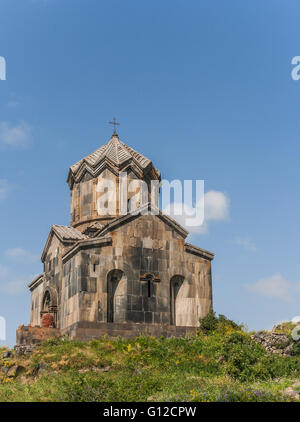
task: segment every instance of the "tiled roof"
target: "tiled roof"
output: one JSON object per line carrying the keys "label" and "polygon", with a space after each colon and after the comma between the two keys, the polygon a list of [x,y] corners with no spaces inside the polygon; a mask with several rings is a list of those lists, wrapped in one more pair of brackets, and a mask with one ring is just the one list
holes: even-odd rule
{"label": "tiled roof", "polygon": [[[120,141],[117,134],[113,134],[112,138],[104,145],[92,153],[82,159],[70,167],[70,171],[75,175],[80,168],[83,163],[87,165],[92,168],[96,168],[100,162],[107,158],[110,161],[116,166],[120,168],[122,165],[131,160],[135,162],[143,171],[152,161],[141,154],[131,148],[124,143]],[[155,169],[158,174],[159,172]]]}
{"label": "tiled roof", "polygon": [[57,225],[53,225],[52,227],[53,229],[61,239],[66,240],[79,240],[88,239],[88,236],[85,235],[76,229],[72,227],[66,226]]}

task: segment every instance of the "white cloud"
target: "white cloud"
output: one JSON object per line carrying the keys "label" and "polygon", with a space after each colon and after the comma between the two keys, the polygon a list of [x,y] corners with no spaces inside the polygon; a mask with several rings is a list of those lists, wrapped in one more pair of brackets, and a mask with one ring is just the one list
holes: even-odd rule
{"label": "white cloud", "polygon": [[234,243],[235,243],[245,249],[249,251],[255,252],[257,250],[255,245],[251,239],[246,237],[236,237],[234,241]]}
{"label": "white cloud", "polygon": [[224,193],[219,191],[212,190],[207,192],[204,196],[205,218],[206,221],[217,221],[224,220],[228,219],[229,213],[229,199]]}
{"label": "white cloud", "polygon": [[3,179],[0,179],[0,200],[5,198],[7,195],[9,188],[7,180]]}
{"label": "white cloud", "polygon": [[25,260],[31,259],[29,260],[35,261],[39,259],[39,256],[28,251],[22,248],[11,248],[13,249],[8,249],[5,251],[5,255],[9,257],[11,259],[18,260],[22,260],[27,259]]}
{"label": "white cloud", "polygon": [[7,107],[12,108],[14,108],[18,106],[19,104],[19,102],[15,100],[10,100],[9,102],[8,100]]}
{"label": "white cloud", "polygon": [[26,290],[29,283],[36,278],[37,274],[31,274],[27,276],[21,275],[15,273],[14,268],[9,268],[4,266],[0,264],[0,290],[12,295],[21,293]]}
{"label": "white cloud", "polygon": [[[203,197],[196,205],[194,209],[189,205],[177,202],[169,204],[163,211],[177,221],[188,230],[190,234],[195,234],[199,235],[208,233],[209,225],[209,221],[220,221],[228,219],[229,213],[229,199],[223,192],[212,190],[204,194],[204,208],[203,205]],[[189,225],[185,222],[192,218],[198,218],[198,225]],[[204,220],[203,217],[203,207],[204,209]]]}
{"label": "white cloud", "polygon": [[275,274],[274,276],[262,278],[252,284],[245,284],[244,286],[248,289],[263,296],[274,299],[278,299],[289,302],[293,300],[293,295],[299,288],[299,283],[293,283],[287,280],[280,274]]}
{"label": "white cloud", "polygon": [[6,279],[8,277],[9,273],[9,272],[8,268],[0,264],[0,280]]}
{"label": "white cloud", "polygon": [[22,292],[26,289],[28,284],[33,278],[26,278],[19,277],[12,279],[5,283],[1,283],[0,288],[7,293],[12,295],[21,293]]}
{"label": "white cloud", "polygon": [[293,317],[291,321],[294,323],[296,323],[300,322],[300,316],[296,316],[294,317]]}
{"label": "white cloud", "polygon": [[4,254],[8,258],[13,260],[17,262],[7,266],[0,264],[0,290],[8,294],[14,295],[15,294],[19,294],[26,290],[29,282],[31,282],[36,276],[36,274],[30,273],[28,276],[28,273],[24,271],[24,265],[29,262],[33,262],[37,260],[38,256],[31,253],[21,248],[8,249]]}
{"label": "white cloud", "polygon": [[17,125],[13,126],[6,122],[0,122],[0,145],[1,145],[13,148],[25,148],[29,146],[31,142],[31,128],[26,122],[22,122]]}

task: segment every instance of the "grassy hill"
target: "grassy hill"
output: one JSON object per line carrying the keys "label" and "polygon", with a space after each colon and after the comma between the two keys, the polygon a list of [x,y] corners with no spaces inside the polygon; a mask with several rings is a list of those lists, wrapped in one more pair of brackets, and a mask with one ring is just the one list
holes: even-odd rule
{"label": "grassy hill", "polygon": [[[221,316],[217,318],[212,315],[204,321],[201,329],[197,335],[189,338],[155,338],[143,336],[133,339],[110,339],[106,337],[86,343],[70,340],[66,338],[47,341],[38,346],[31,355],[18,356],[12,351],[9,357],[3,348],[0,353],[0,401],[293,401],[298,399],[286,394],[286,389],[300,380],[300,358],[298,342],[293,345],[293,356],[282,356],[268,353],[263,347],[252,340],[250,333],[244,332],[241,327]],[[280,329],[289,332],[294,327],[289,325]]]}

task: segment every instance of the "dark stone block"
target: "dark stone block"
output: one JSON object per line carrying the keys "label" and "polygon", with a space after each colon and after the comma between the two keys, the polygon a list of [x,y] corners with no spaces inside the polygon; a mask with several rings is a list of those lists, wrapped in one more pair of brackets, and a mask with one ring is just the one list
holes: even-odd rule
{"label": "dark stone block", "polygon": [[161,322],[164,324],[169,324],[170,322],[170,317],[169,313],[163,312],[161,314]]}
{"label": "dark stone block", "polygon": [[150,309],[149,298],[144,296],[143,297],[143,310],[146,311],[150,311]]}
{"label": "dark stone block", "polygon": [[81,276],[88,276],[89,274],[89,265],[82,264],[80,268],[81,272],[80,270]]}
{"label": "dark stone block", "polygon": [[127,295],[127,310],[130,311],[131,309],[131,302],[132,296],[131,295]]}
{"label": "dark stone block", "polygon": [[141,285],[140,281],[133,281],[132,286],[132,294],[135,295],[141,295]]}
{"label": "dark stone block", "polygon": [[133,268],[139,270],[141,266],[141,256],[133,256],[131,259],[131,263]]}
{"label": "dark stone block", "polygon": [[140,254],[141,256],[142,244],[142,240],[139,238],[137,238],[136,241],[136,249],[139,250],[140,250],[139,256]]}
{"label": "dark stone block", "polygon": [[134,311],[142,311],[143,309],[143,307],[142,296],[132,296],[131,299],[131,309]]}
{"label": "dark stone block", "polygon": [[168,268],[168,261],[164,259],[159,259],[158,262],[158,268],[159,272],[164,271],[166,271]]}
{"label": "dark stone block", "polygon": [[88,292],[92,293],[96,293],[97,291],[97,279],[93,277],[89,277],[91,278],[88,278]]}
{"label": "dark stone block", "polygon": [[155,312],[157,308],[156,298],[154,297],[150,297],[152,298],[148,298],[149,309],[151,312]]}
{"label": "dark stone block", "polygon": [[152,267],[152,271],[154,272],[158,272],[158,259],[155,259],[153,262]]}
{"label": "dark stone block", "polygon": [[141,282],[141,285],[142,295],[145,299],[146,298],[148,297],[148,282]]}
{"label": "dark stone block", "polygon": [[150,270],[150,262],[149,258],[143,256],[141,259],[141,269],[144,273],[145,272]]}
{"label": "dark stone block", "polygon": [[86,253],[82,252],[81,255],[82,264],[85,265],[89,265],[90,261],[90,255]]}
{"label": "dark stone block", "polygon": [[80,291],[84,291],[87,292],[88,290],[88,281],[87,277],[82,277],[80,280]]}
{"label": "dark stone block", "polygon": [[144,321],[144,312],[138,311],[128,311],[127,314],[128,321],[131,321],[137,323],[143,323]]}
{"label": "dark stone block", "polygon": [[147,248],[143,248],[142,251],[142,256],[145,257],[153,257],[153,249]]}
{"label": "dark stone block", "polygon": [[161,316],[159,312],[155,312],[153,313],[154,319],[154,321],[152,322],[157,323],[161,323]]}
{"label": "dark stone block", "polygon": [[90,204],[92,201],[93,197],[91,193],[84,195],[83,198],[82,203],[83,205]]}
{"label": "dark stone block", "polygon": [[131,295],[133,291],[133,282],[130,278],[127,282],[127,291],[128,295]]}
{"label": "dark stone block", "polygon": [[151,312],[145,312],[145,323],[152,323],[153,321],[153,313]]}

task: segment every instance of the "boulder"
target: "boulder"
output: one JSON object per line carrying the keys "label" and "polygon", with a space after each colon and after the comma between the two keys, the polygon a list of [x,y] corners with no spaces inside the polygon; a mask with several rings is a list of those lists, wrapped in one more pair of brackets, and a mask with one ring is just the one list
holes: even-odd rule
{"label": "boulder", "polygon": [[293,347],[293,342],[288,335],[274,332],[261,331],[263,332],[254,333],[251,337],[255,342],[261,344],[269,353],[273,354],[286,355],[290,355]]}
{"label": "boulder", "polygon": [[12,378],[17,377],[24,368],[23,366],[19,365],[15,365],[11,366],[8,370],[7,375],[8,378]]}

